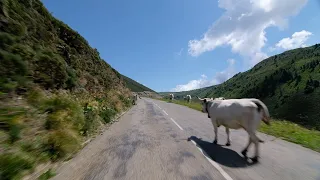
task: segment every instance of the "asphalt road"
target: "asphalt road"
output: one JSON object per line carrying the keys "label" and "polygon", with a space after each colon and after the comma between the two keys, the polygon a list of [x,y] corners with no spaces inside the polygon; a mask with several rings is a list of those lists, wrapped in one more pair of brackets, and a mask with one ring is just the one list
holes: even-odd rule
{"label": "asphalt road", "polygon": [[[168,180],[179,179],[202,180],[258,180],[262,179],[279,180],[320,180],[320,154],[295,144],[291,143],[260,133],[257,135],[266,142],[260,145],[261,158],[259,163],[253,164],[243,159],[240,153],[248,141],[248,136],[244,130],[231,130],[231,146],[223,146],[226,142],[226,135],[223,127],[219,127],[218,140],[218,145],[211,144],[214,138],[213,127],[206,114],[175,104],[144,98],[138,100],[138,104],[130,110],[106,131],[89,144],[71,160],[59,168],[56,176],[52,179],[84,179],[109,180],[116,179],[139,180],[150,180],[159,179]],[[248,156],[253,156],[254,145],[250,147]]]}

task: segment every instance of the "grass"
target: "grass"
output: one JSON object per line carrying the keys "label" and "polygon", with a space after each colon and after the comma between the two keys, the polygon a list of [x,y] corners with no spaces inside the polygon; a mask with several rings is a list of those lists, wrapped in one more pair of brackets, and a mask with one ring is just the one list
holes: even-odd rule
{"label": "grass", "polygon": [[[271,127],[264,124],[261,124],[260,129],[259,127],[258,131],[277,137],[278,137],[284,140],[299,144],[307,148],[309,148],[315,151],[320,152],[320,131],[314,130],[310,130],[294,123],[288,121],[275,119],[272,119],[271,123]],[[201,104],[194,102],[186,103],[188,102],[178,100],[174,100],[173,103],[181,105],[200,111],[202,110]],[[170,100],[164,99],[157,99],[162,101],[171,102]]]}
{"label": "grass", "polygon": [[[29,90],[28,94],[24,96],[18,101],[7,100],[5,104],[0,106],[0,179],[20,179],[24,176],[31,173],[37,165],[50,161],[53,162],[63,161],[69,159],[82,148],[82,142],[98,133],[103,124],[107,124],[119,113],[131,106],[128,102],[127,96],[121,94],[122,99],[118,98],[116,92],[111,92],[108,97],[104,97],[98,98],[90,96],[91,94],[87,93],[75,96],[73,93],[61,91],[53,93],[49,93],[37,88],[34,90]],[[47,172],[39,179],[47,179],[51,176],[52,172]]]}
{"label": "grass", "polygon": [[54,171],[51,169],[50,169],[44,173],[40,176],[39,176],[38,180],[45,180],[49,179],[54,176],[56,175]]}
{"label": "grass", "polygon": [[14,179],[19,179],[22,177],[22,173],[23,171],[32,169],[34,166],[34,162],[33,158],[23,153],[6,153],[0,155],[0,178],[5,180]]}

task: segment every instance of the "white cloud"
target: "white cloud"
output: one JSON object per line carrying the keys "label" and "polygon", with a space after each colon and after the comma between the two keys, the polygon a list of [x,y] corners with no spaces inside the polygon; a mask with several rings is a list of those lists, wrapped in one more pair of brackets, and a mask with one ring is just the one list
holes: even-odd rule
{"label": "white cloud", "polygon": [[224,70],[220,72],[217,72],[213,79],[210,80],[206,75],[202,74],[200,78],[196,80],[192,80],[187,83],[187,84],[178,85],[174,88],[170,90],[173,92],[188,91],[190,90],[197,89],[210,86],[213,85],[222,83],[232,77],[236,72],[234,67],[235,63],[235,60],[233,59],[227,59],[228,67]]}
{"label": "white cloud", "polygon": [[287,25],[288,17],[295,15],[300,11],[302,7],[306,4],[307,0],[232,0],[219,0],[218,3],[220,8],[222,8],[226,10],[222,16],[217,20],[213,24],[200,40],[196,39],[190,40],[188,45],[189,47],[188,52],[193,56],[198,56],[205,52],[214,50],[217,47],[230,44],[232,52],[238,53],[246,58],[251,66],[262,60],[268,57],[266,53],[262,52],[262,47],[264,47],[267,40],[266,36],[265,29],[271,26],[275,26],[281,29],[285,28]]}
{"label": "white cloud", "polygon": [[184,49],[185,48],[181,48],[179,52],[176,52],[176,55],[181,56]]}
{"label": "white cloud", "polygon": [[202,73],[201,78],[207,78],[207,76],[203,74]]}
{"label": "white cloud", "polygon": [[205,77],[201,76],[202,77],[196,80],[192,80],[187,83],[187,84],[182,85],[178,85],[174,88],[170,90],[173,92],[187,91],[189,90],[196,89],[212,85],[210,81]]}
{"label": "white cloud", "polygon": [[293,49],[301,47],[305,47],[306,46],[306,42],[312,34],[311,32],[304,30],[303,30],[299,32],[295,32],[291,37],[285,38],[284,38],[278,42],[275,46],[279,48],[285,49],[286,50]]}

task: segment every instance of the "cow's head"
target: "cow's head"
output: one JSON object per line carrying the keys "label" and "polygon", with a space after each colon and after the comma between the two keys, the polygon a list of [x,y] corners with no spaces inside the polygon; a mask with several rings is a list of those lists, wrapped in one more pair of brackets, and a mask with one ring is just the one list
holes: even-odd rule
{"label": "cow's head", "polygon": [[204,113],[208,113],[208,118],[210,118],[210,116],[208,112],[208,102],[212,100],[212,98],[199,98],[197,95],[197,97],[201,102],[202,100],[202,112]]}

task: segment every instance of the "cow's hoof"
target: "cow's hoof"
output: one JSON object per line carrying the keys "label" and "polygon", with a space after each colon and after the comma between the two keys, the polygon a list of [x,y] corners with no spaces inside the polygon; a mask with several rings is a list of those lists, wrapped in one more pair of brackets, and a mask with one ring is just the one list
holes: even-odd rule
{"label": "cow's hoof", "polygon": [[231,145],[229,141],[228,143],[227,141],[226,146],[230,146]]}
{"label": "cow's hoof", "polygon": [[244,157],[247,157],[247,149],[245,149],[241,152]]}
{"label": "cow's hoof", "polygon": [[258,161],[258,157],[256,156],[252,158],[251,159],[253,163],[257,163]]}
{"label": "cow's hoof", "polygon": [[213,144],[217,144],[217,140],[215,140],[214,139]]}

